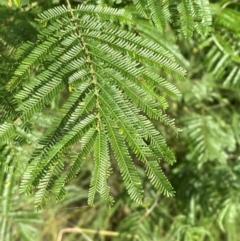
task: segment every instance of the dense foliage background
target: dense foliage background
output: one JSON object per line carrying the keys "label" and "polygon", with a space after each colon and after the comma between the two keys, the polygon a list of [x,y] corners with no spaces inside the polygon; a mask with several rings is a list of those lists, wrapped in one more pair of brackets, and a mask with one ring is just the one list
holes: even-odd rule
{"label": "dense foliage background", "polygon": [[[164,135],[168,144],[175,154],[177,162],[169,167],[166,163],[162,167],[176,191],[175,197],[167,198],[155,191],[145,179],[144,174],[139,167],[140,176],[144,183],[144,206],[131,201],[118,173],[114,172],[109,182],[115,202],[111,210],[103,199],[96,199],[94,207],[87,206],[88,189],[94,163],[90,159],[82,168],[81,172],[67,187],[68,194],[65,199],[57,203],[53,200],[48,203],[42,211],[35,211],[32,197],[19,195],[19,182],[38,139],[57,115],[60,115],[59,108],[68,94],[64,93],[49,105],[42,113],[35,117],[35,129],[30,138],[31,145],[16,146],[2,145],[0,151],[1,170],[0,175],[1,184],[0,207],[0,240],[121,240],[202,241],[212,240],[221,241],[239,241],[240,213],[240,71],[240,5],[238,1],[224,1],[211,1],[210,8],[212,20],[212,25],[205,28],[205,31],[195,31],[187,36],[188,31],[179,32],[169,23],[164,33],[139,17],[136,27],[128,31],[138,32],[166,48],[173,54],[179,65],[187,70],[187,77],[183,81],[166,74],[165,78],[179,89],[182,95],[177,100],[168,97],[169,102],[168,115],[175,118],[177,126],[182,129],[178,137],[170,128],[155,123]],[[27,41],[36,41],[39,23],[35,21],[36,15],[46,9],[65,3],[65,1],[22,1],[18,7],[18,1],[0,1],[0,51],[0,89],[9,81],[9,75],[16,64],[13,57],[15,51],[21,43]],[[134,12],[132,1],[113,0],[109,1],[101,0],[87,2],[101,5],[127,9]],[[0,97],[0,102],[11,101],[11,95],[8,99]],[[71,1],[73,7],[83,1]],[[61,239],[61,233],[67,232]]]}

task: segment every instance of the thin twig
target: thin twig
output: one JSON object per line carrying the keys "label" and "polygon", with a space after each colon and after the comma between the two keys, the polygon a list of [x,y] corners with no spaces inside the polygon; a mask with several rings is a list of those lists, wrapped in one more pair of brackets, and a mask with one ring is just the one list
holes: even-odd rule
{"label": "thin twig", "polygon": [[66,228],[62,229],[59,231],[57,241],[62,241],[62,237],[64,233],[78,233],[82,234],[87,241],[92,241],[92,239],[85,234],[87,233],[92,234],[96,234],[106,236],[116,237],[120,235],[118,234],[120,233],[111,231],[103,230],[86,229],[80,228],[75,227],[73,228]]}

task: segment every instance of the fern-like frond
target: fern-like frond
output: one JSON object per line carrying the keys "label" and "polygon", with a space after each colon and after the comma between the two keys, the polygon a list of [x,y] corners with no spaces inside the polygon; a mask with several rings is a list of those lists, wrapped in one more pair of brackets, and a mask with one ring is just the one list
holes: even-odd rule
{"label": "fern-like frond", "polygon": [[[32,185],[37,185],[41,179],[46,180],[42,184],[42,186],[46,186],[50,178],[57,179],[61,173],[61,169],[56,167],[58,164],[58,160],[61,160],[61,156],[63,155],[64,148],[69,147],[76,143],[81,137],[82,133],[85,133],[91,125],[94,120],[95,122],[95,116],[89,116],[83,120],[79,124],[74,126],[74,128],[63,136],[63,138],[50,148],[46,151],[42,147],[41,156],[39,152],[38,155],[32,162],[29,166],[24,174],[22,184],[21,192],[31,192]],[[45,179],[44,175],[49,175],[49,178]],[[41,197],[41,191],[39,195]]]}
{"label": "fern-like frond", "polygon": [[148,18],[147,7],[147,1],[145,0],[133,0],[134,5],[135,5],[137,10],[140,15],[146,18]]}
{"label": "fern-like frond", "polygon": [[180,13],[180,18],[182,25],[181,24],[182,31],[184,35],[186,38],[190,38],[192,36],[193,32],[194,22],[193,7],[193,1],[186,0],[182,0],[180,4],[178,5],[179,15]]}
{"label": "fern-like frond", "polygon": [[[123,11],[110,8],[82,5],[76,9],[61,7],[54,8],[40,14],[40,22],[47,26],[40,31],[36,45],[28,42],[17,51],[16,58],[20,63],[9,83],[7,90],[13,94],[18,106],[18,120],[24,124],[29,121],[64,91],[68,91],[68,96],[61,110],[61,116],[54,121],[40,140],[38,147],[34,150],[22,181],[20,191],[28,193],[37,190],[35,201],[36,206],[40,208],[53,192],[57,199],[61,199],[66,193],[64,187],[66,183],[77,175],[85,159],[93,150],[94,162],[94,168],[90,185],[88,204],[93,204],[96,193],[111,203],[113,202],[107,182],[111,167],[110,156],[110,150],[114,153],[123,179],[130,197],[137,202],[142,202],[142,192],[141,182],[131,157],[133,155],[145,164],[147,175],[154,187],[170,197],[173,193],[172,188],[159,166],[159,161],[166,161],[171,164],[175,161],[173,154],[168,148],[163,138],[151,122],[151,118],[156,119],[178,131],[173,121],[164,112],[168,105],[164,96],[159,96],[159,90],[174,97],[179,95],[178,90],[160,76],[149,71],[152,65],[183,80],[186,71],[176,63],[173,55],[162,46],[121,29],[115,21],[124,21],[130,23],[131,16]],[[2,134],[5,139],[9,139],[14,124],[10,123],[2,127]],[[23,125],[22,130],[18,133],[24,138],[24,131],[30,131]],[[74,150],[74,145],[80,145],[80,151],[76,154]],[[30,70],[37,69],[33,78]],[[66,162],[69,157],[70,165]]]}
{"label": "fern-like frond", "polygon": [[93,205],[96,192],[100,193],[101,196],[111,204],[112,204],[113,200],[109,193],[110,189],[107,185],[107,178],[109,177],[110,173],[110,160],[108,142],[105,129],[104,126],[99,123],[98,135],[94,146],[94,169],[92,173],[92,178],[91,180],[89,193],[88,202],[91,205]]}
{"label": "fern-like frond", "polygon": [[[110,112],[110,116],[118,120],[119,126],[121,132],[125,137],[129,145],[138,159],[142,161],[146,165],[147,171],[146,171],[149,178],[153,185],[161,192],[169,196],[173,195],[172,188],[169,182],[161,171],[159,165],[157,161],[150,161],[147,159],[153,155],[141,136],[141,134],[136,132],[137,130],[134,131],[134,126],[127,125],[125,119],[121,119],[118,117],[125,116],[117,105],[112,105],[113,101],[111,101],[110,96],[112,96],[111,92],[107,94],[101,99]],[[132,123],[137,122],[137,118],[132,114],[132,119],[136,121],[132,121]],[[117,96],[117,92],[115,89],[115,99]],[[149,140],[153,136],[149,135]],[[116,100],[115,100],[116,103],[121,102]],[[152,134],[151,131],[147,134]],[[128,111],[127,109],[124,111]],[[138,131],[142,131],[141,129]],[[148,164],[151,163],[151,165]],[[109,88],[104,88],[107,89]],[[128,108],[129,110],[129,105]]]}
{"label": "fern-like frond", "polygon": [[157,28],[148,22],[143,21],[139,21],[139,22],[136,27],[138,30],[141,36],[144,36],[145,38],[153,40],[156,44],[163,46],[167,51],[171,53],[174,58],[182,67],[187,68],[189,67],[189,61],[183,57],[181,53],[180,52],[179,46],[177,46],[175,42],[174,33],[169,31],[168,34],[164,34],[164,35],[156,29]]}
{"label": "fern-like frond", "polygon": [[174,193],[173,188],[165,175],[160,168],[158,162],[156,161],[145,161],[146,165],[146,171],[147,175],[150,180],[150,181],[155,188],[168,197],[173,196],[174,196]]}
{"label": "fern-like frond", "polygon": [[0,144],[3,144],[5,140],[11,139],[10,137],[14,135],[15,133],[15,129],[13,125],[9,123],[4,123],[0,125]]}
{"label": "fern-like frond", "polygon": [[9,44],[5,41],[3,37],[0,36],[0,49],[1,53],[0,57],[5,56],[3,57],[8,57],[12,55],[14,53],[15,49],[15,47],[13,45]]}
{"label": "fern-like frond", "polygon": [[197,1],[187,0],[176,1],[170,0],[164,0],[160,1],[152,0],[145,1],[139,0],[134,0],[133,2],[135,6],[137,11],[140,15],[142,17],[146,19],[150,19],[155,26],[162,32],[167,28],[167,24],[171,24],[174,30],[176,30],[179,34],[180,30],[186,38],[190,38],[192,35],[195,29],[200,33],[206,35],[209,31],[209,27],[212,21],[211,16],[210,8],[210,4],[208,0],[195,0]]}
{"label": "fern-like frond", "polygon": [[[20,198],[18,191],[18,184],[26,163],[29,155],[28,150],[24,150],[24,148],[18,146],[16,148],[10,145],[1,146],[0,153],[0,180],[1,184],[0,189],[0,211],[1,215],[0,224],[0,240],[14,240],[17,236],[20,239],[28,241],[32,240],[36,240],[40,233],[38,231],[37,227],[41,222],[40,217],[40,213],[29,209],[29,205],[33,198],[28,197],[24,197]],[[18,161],[14,161],[16,157]]]}
{"label": "fern-like frond", "polygon": [[201,34],[202,34],[206,36],[210,30],[210,28],[212,24],[212,17],[211,8],[209,0],[198,0],[194,6],[197,6],[198,10],[196,11],[197,19],[199,21],[197,21],[195,26],[197,31]]}
{"label": "fern-like frond", "polygon": [[211,6],[211,10],[214,16],[215,15],[216,15],[216,19],[215,21],[216,27],[219,26],[225,27],[226,28],[236,33],[239,33],[239,24],[236,24],[239,22],[240,16],[239,18],[239,13],[238,11],[231,8],[224,8],[217,4],[212,4]]}
{"label": "fern-like frond", "polygon": [[157,27],[161,32],[166,28],[166,23],[167,19],[163,11],[164,7],[163,6],[164,2],[163,4],[160,0],[160,2],[156,2],[155,0],[148,0],[148,7],[151,13],[152,20]]}
{"label": "fern-like frond", "polygon": [[207,44],[208,49],[207,54],[205,60],[208,67],[208,71],[211,72],[214,77],[216,82],[221,82],[225,86],[231,87],[235,88],[240,86],[239,76],[240,74],[239,63],[240,63],[238,42],[239,36],[240,27],[235,21],[232,21],[233,17],[237,22],[239,18],[238,12],[232,9],[224,8],[219,9],[219,5],[212,5],[212,12],[216,15],[216,19],[214,23],[215,29],[215,33],[208,39]]}
{"label": "fern-like frond", "polygon": [[187,125],[186,129],[186,133],[188,137],[189,142],[189,146],[191,150],[188,156],[190,160],[196,159],[202,162],[209,160],[218,160],[223,162],[226,161],[227,155],[225,151],[230,150],[235,148],[235,142],[233,134],[232,135],[230,130],[229,133],[226,133],[219,123],[210,116],[200,116],[196,115],[192,117],[185,120]]}
{"label": "fern-like frond", "polygon": [[96,130],[93,128],[91,128],[83,137],[80,142],[81,146],[81,152],[73,159],[69,173],[66,175],[65,180],[66,183],[77,175],[84,161],[91,151],[93,147],[97,134]]}
{"label": "fern-like frond", "polygon": [[156,159],[161,160],[159,161],[163,160],[169,163],[169,164],[173,164],[176,161],[173,153],[168,147],[164,139],[156,129],[152,123],[144,116],[139,115],[139,126],[141,126],[142,130],[142,134],[146,141],[150,141],[151,145],[149,146],[152,152]]}
{"label": "fern-like frond", "polygon": [[70,8],[72,7],[66,8],[65,6],[61,6],[50,9],[44,12],[39,15],[41,23],[42,22],[44,22],[58,18],[65,15],[66,17],[66,12],[69,11],[69,12],[78,14],[82,16],[84,15],[89,16],[93,15],[98,16],[102,19],[111,20],[118,20],[125,21],[127,22],[131,20],[131,15],[127,12],[123,10],[113,9],[115,8],[104,7],[92,5],[80,5],[75,9]]}
{"label": "fern-like frond", "polygon": [[111,146],[114,152],[116,159],[118,162],[121,174],[128,192],[131,198],[135,201],[141,203],[143,190],[142,191],[141,181],[139,177],[135,166],[132,161],[125,141],[123,136],[120,131],[119,133],[119,128],[116,124],[111,118],[111,117],[110,113],[105,110],[107,109],[104,109],[101,113],[105,118],[105,120],[109,134],[109,140],[111,144]]}

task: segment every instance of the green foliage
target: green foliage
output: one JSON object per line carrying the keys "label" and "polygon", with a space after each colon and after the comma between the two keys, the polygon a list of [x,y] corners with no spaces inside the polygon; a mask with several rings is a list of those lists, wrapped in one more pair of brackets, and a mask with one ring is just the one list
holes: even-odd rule
{"label": "green foliage", "polygon": [[[40,217],[40,213],[38,213],[31,208],[32,199],[26,198],[23,203],[18,193],[18,188],[17,184],[21,178],[22,172],[26,165],[24,156],[30,154],[23,148],[17,148],[5,146],[1,148],[1,153],[0,158],[1,162],[0,169],[1,173],[0,178],[1,182],[0,193],[0,211],[1,215],[0,226],[0,239],[8,241],[13,240],[17,238],[28,241],[37,239],[39,235],[39,231],[37,227],[40,227],[41,221]],[[18,158],[18,162],[14,161]]]}
{"label": "green foliage", "polygon": [[[83,3],[76,1],[67,4],[63,1],[32,1],[9,5],[9,1],[2,1],[0,9],[1,26],[0,31],[0,160],[1,196],[0,217],[0,240],[59,240],[63,233],[63,240],[118,240],[209,241],[239,241],[238,228],[240,224],[239,213],[240,174],[239,157],[240,134],[239,81],[239,5],[234,1],[216,1],[210,5],[208,1],[172,0],[161,1],[145,0],[104,0],[98,1],[90,0]],[[42,212],[33,212],[33,201],[38,208],[48,201]],[[19,191],[26,194],[35,193],[35,199],[19,195]],[[51,202],[50,197],[57,199],[59,203]],[[177,139],[178,125],[182,130]],[[64,233],[65,228],[72,231]]]}
{"label": "green foliage", "polygon": [[[93,205],[96,191],[112,204],[112,200],[107,184],[110,168],[110,147],[119,164],[121,173],[130,196],[134,200],[141,203],[143,190],[136,170],[131,162],[131,156],[135,155],[145,166],[147,175],[154,187],[167,196],[173,196],[172,188],[159,166],[159,161],[164,160],[171,164],[175,161],[173,154],[167,147],[165,142],[148,118],[154,119],[158,120],[178,131],[173,122],[164,112],[167,106],[166,98],[157,94],[155,89],[157,85],[161,85],[164,91],[178,97],[179,93],[172,85],[168,84],[156,74],[150,72],[149,66],[158,66],[165,72],[183,78],[185,71],[177,65],[172,56],[167,50],[151,41],[145,40],[138,36],[121,29],[116,21],[130,23],[131,15],[125,11],[104,7],[88,5],[82,5],[74,9],[68,4],[68,8],[58,7],[45,11],[39,15],[39,20],[45,27],[40,30],[36,45],[29,41],[22,45],[14,56],[19,64],[8,84],[7,91],[14,96],[14,100],[17,104],[17,114],[10,106],[3,106],[7,113],[1,126],[1,139],[10,143],[12,139],[16,139],[16,133],[29,132],[28,122],[65,89],[69,90],[69,95],[62,109],[62,117],[57,119],[45,135],[41,138],[37,147],[24,174],[20,192],[31,193],[34,186],[38,188],[35,201],[36,205],[40,206],[49,196],[52,191],[58,200],[65,195],[64,185],[73,177],[77,175],[86,157],[94,149],[94,167],[89,194],[89,204]],[[81,141],[82,149],[77,156],[69,149]],[[30,70],[34,68],[37,68],[33,77]],[[145,113],[147,118],[143,116],[141,112]],[[11,124],[11,118],[16,120]],[[67,173],[62,171],[68,169]]]}
{"label": "green foliage", "polygon": [[164,0],[160,1],[148,0],[133,0],[134,3],[139,14],[144,18],[148,19],[157,27],[160,32],[162,32],[166,29],[168,21],[171,24],[177,33],[182,32],[185,37],[190,38],[195,30],[202,34],[207,35],[211,24],[212,19],[208,0],[194,0],[196,1],[188,0],[177,1],[175,0]]}
{"label": "green foliage", "polygon": [[[202,116],[196,115],[182,121],[187,125],[185,132],[188,138],[189,144],[188,143],[189,150],[187,158],[191,160],[195,159],[201,161],[201,165],[202,164],[207,161],[216,160],[216,159],[221,162],[225,162],[228,157],[228,151],[234,151],[236,144],[234,136],[231,129],[226,126],[220,126],[225,124],[218,120],[214,120],[212,116],[206,116],[208,115]],[[218,143],[214,142],[218,139]]]}

